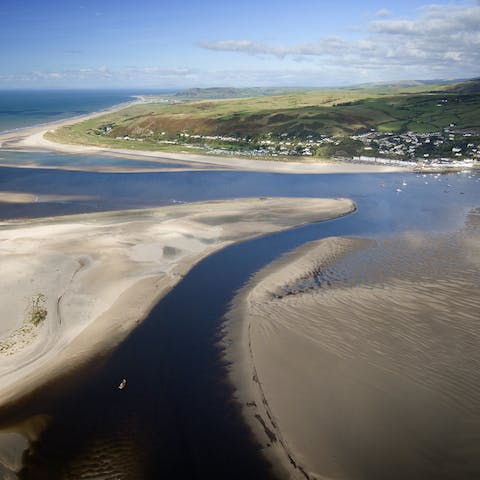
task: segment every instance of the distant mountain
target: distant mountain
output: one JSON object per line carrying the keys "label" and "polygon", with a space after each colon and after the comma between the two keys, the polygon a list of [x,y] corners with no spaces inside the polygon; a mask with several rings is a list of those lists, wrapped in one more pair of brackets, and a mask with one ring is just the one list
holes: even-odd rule
{"label": "distant mountain", "polygon": [[452,93],[468,94],[469,93],[480,93],[480,78],[476,79],[465,81],[461,82],[446,88],[445,91]]}
{"label": "distant mountain", "polygon": [[396,81],[374,82],[355,85],[346,88],[367,88],[385,88],[408,87],[422,86],[437,85],[445,85],[456,84],[460,82],[464,82],[467,80],[463,79],[446,80],[444,79],[435,79],[433,80],[406,80]]}
{"label": "distant mountain", "polygon": [[197,100],[206,99],[248,98],[253,97],[279,95],[288,93],[304,91],[308,89],[304,88],[292,87],[255,87],[245,88],[223,87],[211,87],[209,88],[192,88],[181,91],[175,94],[175,96],[185,99]]}
{"label": "distant mountain", "polygon": [[458,83],[460,89],[465,89],[465,93],[469,93],[478,92],[477,88],[478,79],[474,80],[464,79],[435,79],[433,80],[409,80],[395,81],[375,82],[352,85],[341,87],[249,87],[245,88],[225,87],[195,88],[190,88],[179,92],[174,95],[180,99],[187,100],[220,99],[257,97],[279,95],[310,91],[343,90],[384,89],[401,89],[415,87],[442,86],[441,90],[450,85],[454,86],[450,92],[462,93],[455,88]]}

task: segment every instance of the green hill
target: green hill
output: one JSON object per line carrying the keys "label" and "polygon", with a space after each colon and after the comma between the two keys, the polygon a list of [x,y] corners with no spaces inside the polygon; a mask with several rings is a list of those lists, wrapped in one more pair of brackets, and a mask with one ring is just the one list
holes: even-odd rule
{"label": "green hill", "polygon": [[480,93],[480,79],[475,79],[464,82],[462,82],[447,88],[446,91],[450,93],[459,93],[463,94],[474,93]]}
{"label": "green hill", "polygon": [[[178,149],[180,144],[194,145],[201,143],[197,136],[224,137],[247,140],[269,137],[306,139],[324,136],[343,137],[366,132],[373,129],[383,132],[435,132],[454,124],[457,129],[480,129],[480,95],[477,90],[480,82],[476,80],[456,84],[400,86],[388,87],[299,91],[245,98],[199,100],[176,103],[140,104],[59,130],[49,136],[54,140],[62,142],[151,149]],[[208,89],[209,95],[240,94],[236,89]],[[221,144],[221,139],[207,139],[212,144]],[[252,89],[241,89],[242,94],[253,93]],[[195,90],[189,90],[192,96],[203,94]]]}
{"label": "green hill", "polygon": [[222,87],[212,87],[208,88],[192,88],[178,92],[174,96],[180,99],[187,100],[218,99],[228,99],[267,96],[280,95],[293,92],[298,92],[308,90],[304,88],[288,87],[283,88],[279,87],[256,87],[244,88]]}

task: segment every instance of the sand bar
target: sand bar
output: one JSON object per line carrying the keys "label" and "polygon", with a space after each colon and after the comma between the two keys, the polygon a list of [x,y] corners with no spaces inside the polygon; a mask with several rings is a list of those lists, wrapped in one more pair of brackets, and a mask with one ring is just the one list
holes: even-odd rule
{"label": "sand bar", "polygon": [[95,196],[81,195],[60,195],[56,194],[46,195],[36,195],[28,193],[5,191],[0,191],[0,203],[16,203],[20,204],[37,203],[60,202],[83,201],[92,200],[96,198]]}
{"label": "sand bar", "polygon": [[478,323],[479,301],[480,239],[477,213],[472,216],[465,232],[427,237],[410,234],[383,240],[332,238],[310,243],[276,261],[258,273],[237,297],[225,328],[228,361],[232,362],[230,374],[245,416],[268,457],[283,478],[314,479],[438,479],[477,478],[480,474],[480,327]]}
{"label": "sand bar", "polygon": [[[99,351],[113,347],[125,337],[161,297],[167,293],[195,263],[218,249],[237,241],[303,224],[342,216],[354,210],[353,202],[346,199],[259,198],[187,204],[144,210],[78,215],[26,221],[9,221],[0,224],[0,255],[3,274],[0,279],[0,300],[3,307],[2,324],[0,328],[0,405],[17,398],[39,386],[49,378],[88,359]],[[46,320],[35,328],[29,320],[28,309],[38,294],[45,295]]]}

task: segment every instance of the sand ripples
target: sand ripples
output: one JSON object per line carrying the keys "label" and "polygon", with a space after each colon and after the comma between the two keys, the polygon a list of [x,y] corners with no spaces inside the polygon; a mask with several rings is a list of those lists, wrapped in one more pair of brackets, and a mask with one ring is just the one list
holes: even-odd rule
{"label": "sand ripples", "polygon": [[312,477],[384,479],[389,478],[480,478],[480,321],[479,272],[480,244],[477,217],[470,219],[464,231],[446,235],[423,237],[411,234],[371,242],[341,239],[323,241],[306,249],[300,256],[279,266],[261,279],[250,291],[246,313],[250,327],[251,355],[268,409],[285,438],[284,447],[304,461],[304,466]]}
{"label": "sand ripples", "polygon": [[[148,477],[145,471],[147,446],[143,444],[141,432],[136,432],[137,424],[134,418],[127,417],[115,425],[110,425],[103,431],[92,432],[90,441],[86,444],[76,446],[76,454],[72,456],[53,474],[52,466],[37,456],[35,462],[28,464],[27,468],[22,471],[22,478],[50,478],[51,475],[62,480],[79,480],[84,479],[107,480],[137,480]],[[59,456],[63,457],[64,451],[59,451]],[[66,442],[69,449],[69,438]]]}

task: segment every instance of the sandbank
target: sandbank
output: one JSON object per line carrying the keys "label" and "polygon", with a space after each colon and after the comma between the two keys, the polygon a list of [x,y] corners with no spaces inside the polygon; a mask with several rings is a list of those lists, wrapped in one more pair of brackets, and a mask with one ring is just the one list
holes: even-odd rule
{"label": "sandbank", "polygon": [[[346,199],[278,198],[259,198],[195,203],[163,207],[154,209],[77,215],[22,221],[0,222],[0,255],[2,267],[0,282],[0,302],[4,306],[0,331],[0,405],[10,402],[31,391],[53,377],[118,344],[150,310],[183,276],[198,261],[213,252],[234,242],[307,223],[325,220],[350,213],[355,209],[354,203]],[[48,312],[46,320],[37,327],[31,326],[26,311],[38,293],[46,297],[45,306]]]}
{"label": "sandbank", "polygon": [[22,204],[35,203],[61,202],[80,201],[92,200],[97,197],[85,195],[60,195],[56,194],[48,195],[36,195],[29,193],[5,191],[0,191],[0,203],[18,203]]}
{"label": "sandbank", "polygon": [[310,243],[274,262],[256,274],[237,296],[227,317],[224,342],[232,382],[244,415],[267,457],[275,467],[280,477],[300,479],[335,479],[476,478],[480,473],[480,368],[478,312],[480,308],[478,274],[480,266],[480,239],[477,226],[475,231],[427,238],[409,234],[396,238],[376,241],[354,238],[331,238]]}

